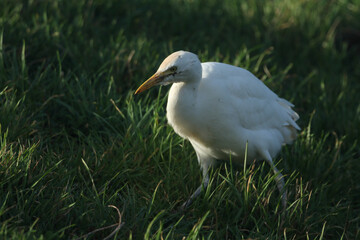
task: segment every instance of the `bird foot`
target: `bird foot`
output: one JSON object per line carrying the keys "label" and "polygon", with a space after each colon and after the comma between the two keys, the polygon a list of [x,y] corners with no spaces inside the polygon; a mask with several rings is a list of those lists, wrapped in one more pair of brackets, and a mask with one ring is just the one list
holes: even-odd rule
{"label": "bird foot", "polygon": [[196,190],[190,197],[190,198],[183,203],[180,208],[181,211],[185,211],[193,202],[195,198],[196,199],[200,194],[203,188],[206,189],[206,188],[208,184],[208,177],[205,177],[205,180],[202,186],[201,184]]}
{"label": "bird foot", "polygon": [[190,198],[187,200],[180,206],[179,210],[182,211],[186,211],[188,207],[192,204],[193,200],[194,199]]}

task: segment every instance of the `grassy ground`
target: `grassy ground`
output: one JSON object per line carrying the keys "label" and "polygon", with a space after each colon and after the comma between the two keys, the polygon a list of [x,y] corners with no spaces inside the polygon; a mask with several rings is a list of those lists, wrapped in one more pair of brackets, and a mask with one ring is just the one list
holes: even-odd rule
{"label": "grassy ground", "polygon": [[[84,0],[72,1],[2,0],[0,4],[0,233],[0,239],[76,239],[83,236],[89,239],[102,239],[117,230],[111,238],[124,239],[237,239],[245,238],[274,239],[360,239],[360,149],[359,145],[360,127],[360,0],[324,1],[253,1],[187,0],[131,1]],[[189,50],[198,54],[201,60],[226,62],[249,69],[281,96],[293,102],[301,118],[298,123],[303,129],[294,145],[285,147],[276,160],[286,177],[289,194],[288,216],[282,226],[279,211],[279,197],[273,175],[266,164],[258,163],[243,170],[224,165],[213,171],[210,186],[184,214],[176,211],[201,182],[201,176],[194,151],[189,143],[178,137],[166,123],[165,112],[167,87],[152,90],[139,96],[132,96],[136,87],[156,70],[162,59],[172,52],[180,49]]]}

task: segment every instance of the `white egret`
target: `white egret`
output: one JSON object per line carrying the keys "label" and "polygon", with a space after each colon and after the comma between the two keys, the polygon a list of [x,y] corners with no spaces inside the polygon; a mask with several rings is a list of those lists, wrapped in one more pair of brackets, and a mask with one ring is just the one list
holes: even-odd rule
{"label": "white egret", "polygon": [[265,160],[271,167],[275,174],[276,183],[281,194],[283,208],[286,209],[287,195],[283,176],[275,166],[272,160],[281,149],[282,145],[289,144],[295,139],[300,128],[295,121],[299,119],[298,114],[292,110],[293,104],[284,99],[279,97],[273,92],[260,80],[247,70],[234,66],[222,63],[212,62],[201,63],[196,55],[190,52],[182,51],[177,51],[168,56],[162,63],[156,73],[141,85],[134,94],[137,94],[155,85],[161,85],[172,84],[168,97],[167,108],[167,118],[169,123],[178,135],[190,141],[197,154],[197,158],[203,173],[203,183],[181,207],[187,208],[200,193],[202,189],[207,187],[209,180],[208,171],[210,167],[214,166],[218,159],[228,160],[230,155],[234,163],[242,164],[244,161],[246,145],[247,145],[247,165],[254,160]]}

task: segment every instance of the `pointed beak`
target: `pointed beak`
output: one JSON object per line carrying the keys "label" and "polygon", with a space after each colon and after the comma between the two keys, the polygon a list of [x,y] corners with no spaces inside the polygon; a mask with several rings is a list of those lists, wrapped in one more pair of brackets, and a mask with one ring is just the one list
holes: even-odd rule
{"label": "pointed beak", "polygon": [[136,90],[135,95],[144,91],[156,85],[161,82],[166,75],[166,73],[162,72],[158,73],[156,73],[147,80]]}

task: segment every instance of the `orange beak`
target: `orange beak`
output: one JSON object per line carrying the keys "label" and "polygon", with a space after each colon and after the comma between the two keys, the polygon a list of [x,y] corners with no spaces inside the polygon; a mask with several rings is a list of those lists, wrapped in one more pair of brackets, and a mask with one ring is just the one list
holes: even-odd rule
{"label": "orange beak", "polygon": [[161,82],[166,75],[166,73],[164,72],[159,72],[161,73],[156,73],[147,80],[136,90],[135,95],[144,91],[156,85]]}

